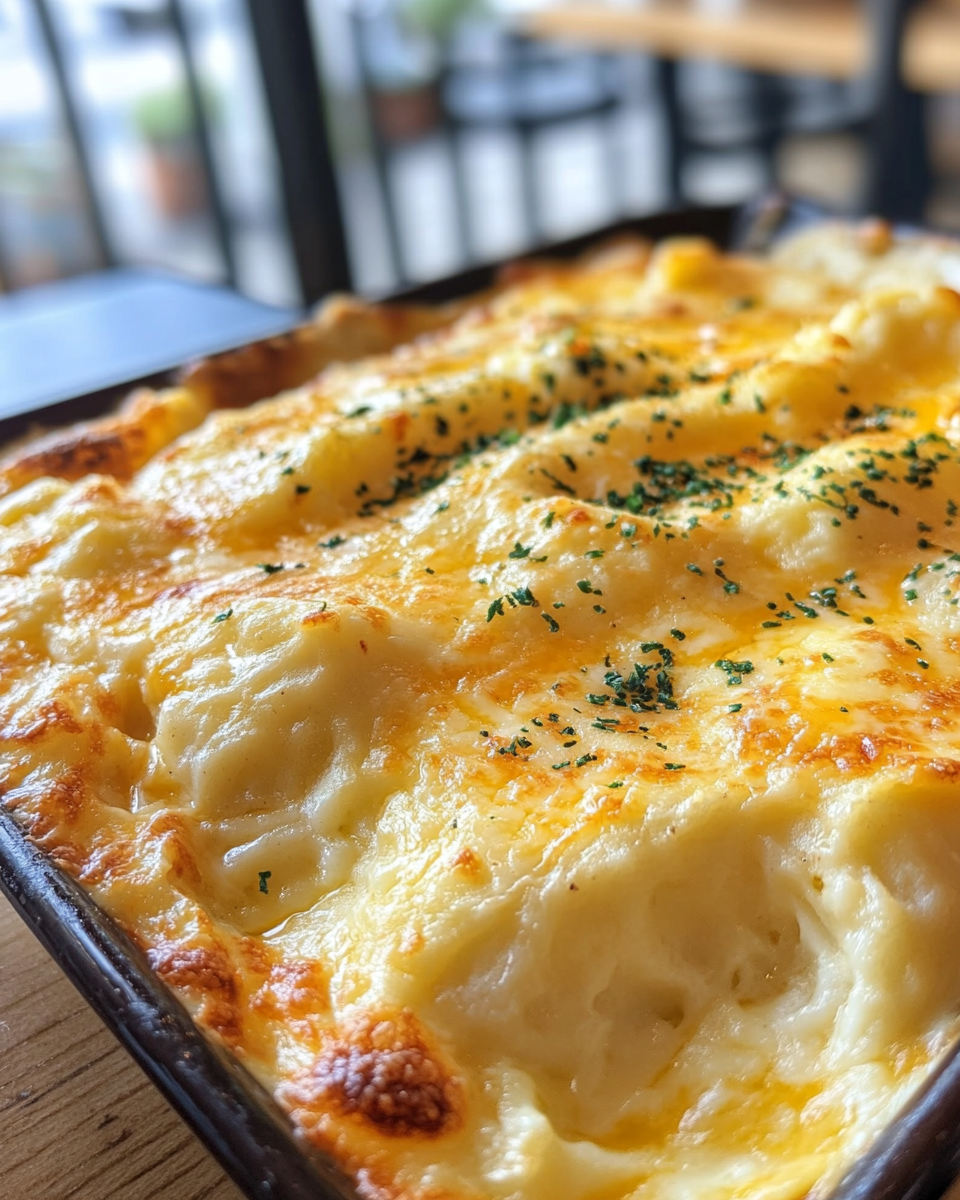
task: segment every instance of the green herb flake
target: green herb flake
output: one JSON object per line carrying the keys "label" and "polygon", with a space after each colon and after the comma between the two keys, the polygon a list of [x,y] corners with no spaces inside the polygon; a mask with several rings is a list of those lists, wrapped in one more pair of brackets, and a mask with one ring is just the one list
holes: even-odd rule
{"label": "green herb flake", "polygon": [[215,616],[212,620],[212,623],[220,623],[230,618],[233,614],[233,609],[231,607]]}
{"label": "green herb flake", "polygon": [[570,760],[565,760],[565,761],[551,765],[553,770],[559,770],[570,766]]}
{"label": "green herb flake", "polygon": [[682,631],[678,629],[674,628],[669,631],[671,636],[676,640],[681,642],[685,640],[686,634]]}
{"label": "green herb flake", "polygon": [[735,703],[727,706],[727,710],[732,713],[735,713],[741,711],[743,706],[742,703]]}
{"label": "green herb flake", "polygon": [[597,756],[593,754],[588,753],[579,757],[575,762],[575,766],[579,768],[591,762],[597,761]]}
{"label": "green herb flake", "polygon": [[271,575],[280,572],[284,570],[284,564],[258,563],[257,567],[262,570],[268,575]]}
{"label": "green herb flake", "polygon": [[725,659],[716,661],[714,665],[727,674],[727,686],[736,686],[742,683],[742,677],[747,674],[752,673],[755,665],[749,660],[738,661]]}
{"label": "green herb flake", "polygon": [[268,889],[268,881],[272,876],[272,872],[268,870],[258,872],[259,882],[259,892],[265,895],[269,894]]}
{"label": "green herb flake", "polygon": [[686,764],[678,763],[668,763],[664,763],[664,768],[669,771],[677,771],[686,769]]}
{"label": "green herb flake", "polygon": [[517,540],[513,550],[507,555],[511,559],[519,560],[527,558],[530,555],[532,547],[525,547]]}
{"label": "green herb flake", "polygon": [[548,614],[541,611],[541,615],[547,624],[551,633],[557,633],[560,629],[559,624]]}

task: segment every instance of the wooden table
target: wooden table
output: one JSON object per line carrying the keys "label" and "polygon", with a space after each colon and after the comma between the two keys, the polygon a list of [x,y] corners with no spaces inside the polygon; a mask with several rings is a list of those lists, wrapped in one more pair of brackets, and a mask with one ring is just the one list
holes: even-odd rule
{"label": "wooden table", "polygon": [[[953,0],[746,0],[724,12],[708,8],[694,0],[646,0],[630,6],[559,0],[520,19],[528,35],[571,41],[599,50],[622,52],[633,49],[648,54],[657,67],[657,78],[667,135],[667,174],[671,204],[684,202],[682,163],[687,148],[675,64],[679,59],[715,59],[754,72],[759,81],[789,74],[847,80],[862,77],[868,82],[870,118],[866,128],[867,162],[862,208],[895,219],[921,222],[932,179],[923,93],[960,89],[960,6]],[[764,153],[769,175],[775,138],[767,137]]]}
{"label": "wooden table", "polygon": [[0,895],[0,1195],[10,1200],[241,1200],[241,1194],[73,988],[7,902]]}
{"label": "wooden table", "polygon": [[[869,67],[870,43],[865,0],[746,0],[727,13],[706,10],[694,0],[650,0],[632,7],[562,1],[523,17],[524,28],[533,35],[576,41],[611,50],[640,49],[669,58],[706,58],[768,73],[850,79],[861,76]],[[925,3],[909,16],[902,61],[905,81],[919,92],[960,90],[960,5],[949,3]]]}

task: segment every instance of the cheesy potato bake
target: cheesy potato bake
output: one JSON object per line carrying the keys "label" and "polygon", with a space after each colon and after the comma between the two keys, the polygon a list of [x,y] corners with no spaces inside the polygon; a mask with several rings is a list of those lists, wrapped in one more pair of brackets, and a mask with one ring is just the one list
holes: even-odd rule
{"label": "cheesy potato bake", "polygon": [[960,1031],[960,296],[960,249],[928,239],[899,241],[879,225],[805,233],[765,260],[725,255],[700,239],[611,245],[574,263],[524,265],[487,293],[447,308],[399,308],[336,300],[296,336],[199,368],[179,388],[138,394],[114,417],[14,446],[0,466],[0,758],[3,804],[135,939],[202,1025],[274,1093],[306,1140],[333,1157],[367,1200],[786,1200],[825,1193],[916,1090]]}

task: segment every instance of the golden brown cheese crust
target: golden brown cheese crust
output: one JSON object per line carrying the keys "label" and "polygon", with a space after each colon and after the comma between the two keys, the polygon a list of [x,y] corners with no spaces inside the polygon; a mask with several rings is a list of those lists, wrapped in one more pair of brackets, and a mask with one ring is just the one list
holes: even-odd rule
{"label": "golden brown cheese crust", "polygon": [[0,773],[4,803],[140,942],[157,972],[276,1094],[308,1137],[337,1158],[365,1196],[435,1198],[794,1197],[828,1185],[914,1089],[953,1035],[960,996],[960,751],[955,730],[959,705],[960,297],[948,286],[953,248],[897,242],[878,228],[797,240],[770,263],[720,255],[701,240],[616,245],[575,264],[524,266],[479,299],[438,311],[331,303],[311,328],[196,368],[176,390],[137,394],[117,416],[15,448],[6,461],[0,515]]}

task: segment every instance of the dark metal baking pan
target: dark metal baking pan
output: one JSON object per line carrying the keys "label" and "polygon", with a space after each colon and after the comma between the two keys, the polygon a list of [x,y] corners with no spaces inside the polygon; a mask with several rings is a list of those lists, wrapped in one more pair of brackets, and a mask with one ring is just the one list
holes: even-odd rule
{"label": "dark metal baking pan", "polygon": [[[13,817],[0,808],[0,888],[89,1003],[251,1200],[357,1200],[354,1189],[335,1165],[301,1139],[279,1106],[240,1063],[201,1033],[182,1004],[154,975],[139,949],[75,882],[34,846]],[[898,1117],[859,1160],[836,1189],[831,1200],[937,1200],[960,1172],[960,1047],[955,1047]],[[725,207],[666,213],[624,222],[540,251],[554,256],[573,255],[595,242],[626,232],[654,238],[682,234],[707,236],[724,245],[765,243],[779,230],[806,223],[820,215],[809,207],[775,201],[743,208]],[[491,264],[411,290],[396,299],[439,301],[462,296],[491,284],[499,267]],[[89,397],[78,412],[59,405],[57,416],[67,421],[90,413]]]}

